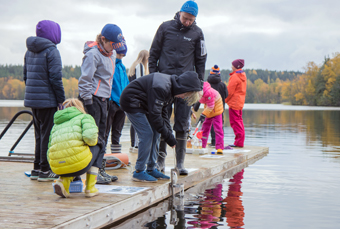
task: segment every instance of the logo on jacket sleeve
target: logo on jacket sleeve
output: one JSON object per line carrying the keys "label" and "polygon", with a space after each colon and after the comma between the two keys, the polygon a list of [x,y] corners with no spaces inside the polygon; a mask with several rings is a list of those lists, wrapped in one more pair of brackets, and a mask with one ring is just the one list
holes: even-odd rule
{"label": "logo on jacket sleeve", "polygon": [[205,41],[203,40],[200,41],[201,49],[201,56],[203,56],[207,54],[207,49],[206,48]]}

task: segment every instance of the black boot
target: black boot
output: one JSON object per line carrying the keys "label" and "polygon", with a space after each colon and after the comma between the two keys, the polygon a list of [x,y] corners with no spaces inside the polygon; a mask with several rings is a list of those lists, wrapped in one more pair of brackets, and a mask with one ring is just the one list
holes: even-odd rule
{"label": "black boot", "polygon": [[176,160],[177,164],[176,167],[178,168],[180,175],[188,175],[188,171],[184,168],[184,162],[186,151],[187,137],[187,133],[185,132],[176,132],[176,138],[177,142],[176,149]]}
{"label": "black boot", "polygon": [[106,163],[106,159],[103,159],[102,163],[102,167],[99,170],[99,175],[104,176],[102,177],[110,179],[113,182],[118,180],[118,177],[116,176],[112,176],[106,173],[105,169]]}

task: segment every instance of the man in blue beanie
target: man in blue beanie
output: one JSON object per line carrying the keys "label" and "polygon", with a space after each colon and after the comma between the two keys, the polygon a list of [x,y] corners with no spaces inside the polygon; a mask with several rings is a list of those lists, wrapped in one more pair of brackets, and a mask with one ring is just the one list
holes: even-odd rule
{"label": "man in blue beanie", "polygon": [[[201,81],[204,81],[205,64],[207,56],[203,32],[196,24],[195,20],[198,13],[198,6],[196,2],[192,1],[186,1],[182,6],[179,12],[177,12],[173,20],[167,21],[161,24],[158,29],[153,40],[150,50],[149,63],[149,69],[150,73],[158,72],[168,74],[180,75],[187,71],[196,71]],[[181,175],[186,175],[189,173],[184,168],[184,161],[186,150],[187,133],[190,127],[188,121],[190,117],[191,111],[190,107],[186,105],[185,101],[180,98],[175,98],[174,105],[175,122],[173,128],[176,133],[176,158],[177,164],[176,166],[179,170]],[[162,137],[160,145],[160,156],[157,161],[160,171],[164,170],[164,163],[166,155],[166,143]],[[172,104],[168,105],[168,115],[172,114]]]}

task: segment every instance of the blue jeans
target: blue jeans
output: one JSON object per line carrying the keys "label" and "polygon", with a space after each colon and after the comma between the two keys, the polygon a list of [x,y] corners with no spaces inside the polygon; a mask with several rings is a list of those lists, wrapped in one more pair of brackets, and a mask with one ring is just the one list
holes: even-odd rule
{"label": "blue jeans", "polygon": [[130,121],[133,127],[137,133],[139,139],[138,150],[138,156],[135,168],[138,171],[144,171],[147,163],[147,170],[154,170],[156,166],[156,162],[158,155],[159,147],[160,133],[158,133],[156,129],[152,127],[148,120],[146,115],[143,113],[126,113],[126,114]]}

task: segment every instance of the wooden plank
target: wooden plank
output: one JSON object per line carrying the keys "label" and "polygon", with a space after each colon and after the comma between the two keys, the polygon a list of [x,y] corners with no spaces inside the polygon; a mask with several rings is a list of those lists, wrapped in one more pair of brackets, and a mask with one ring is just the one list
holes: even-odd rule
{"label": "wooden plank", "polygon": [[[0,226],[6,228],[17,227],[28,228],[97,228],[114,222],[143,209],[164,199],[171,195],[169,181],[160,181],[156,183],[151,183],[133,182],[131,178],[132,173],[137,154],[128,153],[130,161],[133,165],[128,169],[108,170],[109,174],[118,176],[119,180],[110,184],[114,185],[125,186],[150,187],[149,189],[135,195],[123,195],[101,194],[92,198],[85,198],[83,193],[72,193],[70,198],[65,199],[58,196],[53,193],[51,182],[44,182],[32,181],[24,175],[24,171],[28,171],[32,169],[32,164],[13,162],[0,162],[0,198],[1,205],[0,212]],[[256,161],[268,153],[268,147],[245,147],[244,150],[252,150],[247,153],[227,154],[221,159],[205,159],[195,155],[186,155],[185,167],[198,169],[185,176],[179,176],[179,183],[183,183],[186,189],[196,185],[212,177],[233,169],[240,165],[245,165]],[[167,167],[173,167],[174,160],[174,156],[170,148],[169,154],[165,162]],[[123,143],[123,150],[128,151],[129,143]],[[136,222],[142,220],[144,217],[146,221],[150,219],[142,216]],[[11,171],[11,177],[8,176],[8,171]]]}

